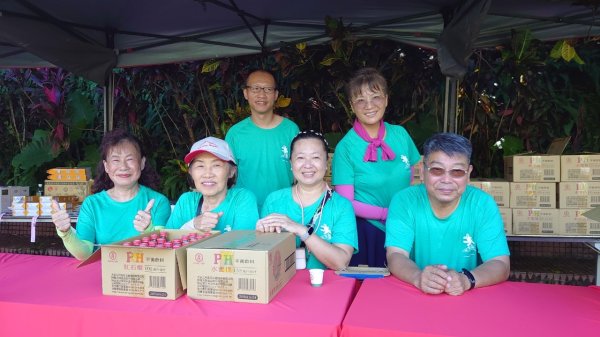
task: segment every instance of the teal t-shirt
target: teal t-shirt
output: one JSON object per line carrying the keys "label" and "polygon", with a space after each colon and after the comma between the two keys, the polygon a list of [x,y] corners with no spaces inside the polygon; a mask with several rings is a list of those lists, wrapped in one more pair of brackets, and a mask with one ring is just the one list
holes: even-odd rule
{"label": "teal t-shirt", "polygon": [[145,186],[140,185],[140,189],[134,198],[125,202],[119,202],[112,199],[105,190],[89,196],[85,198],[80,209],[76,226],[76,231],[78,238],[89,241],[95,244],[108,244],[140,234],[134,227],[133,222],[134,218],[140,210],[144,210],[151,198],[155,200],[154,204],[150,212],[152,217],[152,224],[155,226],[165,226],[171,211],[170,203],[164,195]]}
{"label": "teal t-shirt", "polygon": [[[235,230],[255,230],[258,217],[258,211],[255,196],[248,190],[234,187],[228,189],[225,199],[216,208],[210,211],[215,213],[224,212],[214,230],[225,232]],[[201,193],[194,191],[183,193],[179,198],[167,223],[167,228],[172,229],[179,229],[187,222],[193,219],[196,215],[199,201],[201,197]]]}
{"label": "teal t-shirt", "polygon": [[259,210],[268,194],[279,189],[291,186],[293,182],[293,177],[290,167],[290,145],[292,140],[299,132],[298,126],[293,122],[285,117],[278,126],[271,129],[263,129],[256,126],[249,117],[232,126],[227,133],[225,139],[228,143],[237,160],[238,171],[237,186],[249,189],[256,197]]}
{"label": "teal t-shirt", "polygon": [[[385,123],[386,133],[384,140],[388,146],[392,149],[396,156],[394,160],[388,161],[382,160],[382,148],[377,149],[378,162],[365,162],[363,158],[369,143],[364,140],[352,129],[343,137],[336,147],[332,165],[332,184],[337,185],[353,185],[356,201],[380,207],[387,208],[394,194],[410,185],[411,175],[411,167],[420,161],[420,155],[416,146],[408,133],[402,126]],[[383,231],[384,227],[378,220],[368,219],[371,223]]]}
{"label": "teal t-shirt", "polygon": [[461,198],[457,207],[450,216],[444,219],[437,218],[431,208],[425,184],[419,184],[398,192],[394,197],[390,205],[388,215],[385,247],[391,246],[403,249],[410,253],[411,259],[422,269],[426,266],[436,264],[445,264],[451,269],[459,271],[463,268],[470,270],[477,266],[477,253],[483,262],[498,256],[509,255],[509,251],[502,219],[498,208],[491,195],[471,186],[467,186]]}
{"label": "teal t-shirt", "polygon": [[[332,197],[325,204],[323,208],[321,218],[317,217],[315,220],[313,235],[317,235],[326,241],[332,244],[346,244],[353,247],[355,253],[358,252],[358,243],[356,227],[356,220],[351,203],[345,198],[333,191]],[[302,211],[300,205],[293,200],[292,187],[288,187],[271,193],[267,198],[261,212],[262,218],[273,213],[284,214],[297,223],[302,223]],[[325,193],[314,203],[304,207],[304,225],[308,224],[321,204]],[[327,269],[322,263],[307,251],[307,268]],[[301,242],[296,238],[297,247],[299,247]]]}

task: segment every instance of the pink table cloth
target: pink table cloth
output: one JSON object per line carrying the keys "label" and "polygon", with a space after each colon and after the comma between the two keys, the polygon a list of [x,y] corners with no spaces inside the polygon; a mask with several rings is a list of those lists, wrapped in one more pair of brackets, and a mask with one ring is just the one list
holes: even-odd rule
{"label": "pink table cloth", "polygon": [[343,322],[342,337],[374,336],[380,337],[401,336],[417,336],[421,337],[450,336],[481,337],[556,336],[567,337],[600,336],[600,287],[584,287],[508,282],[489,287],[475,289],[461,296],[455,297],[447,295],[426,295],[415,288],[391,276],[384,279],[370,279],[363,282]]}
{"label": "pink table cloth", "polygon": [[340,277],[328,270],[325,274],[323,287],[318,288],[311,287],[307,270],[300,270],[270,304],[255,304],[193,300],[184,295],[175,301],[108,296],[101,295],[101,264],[96,263],[76,269],[78,263],[74,258],[28,255],[0,254],[0,336],[83,336],[90,337],[141,336],[212,336],[275,336],[279,337],[308,336],[338,337],[341,331],[341,323],[355,293],[356,280]]}

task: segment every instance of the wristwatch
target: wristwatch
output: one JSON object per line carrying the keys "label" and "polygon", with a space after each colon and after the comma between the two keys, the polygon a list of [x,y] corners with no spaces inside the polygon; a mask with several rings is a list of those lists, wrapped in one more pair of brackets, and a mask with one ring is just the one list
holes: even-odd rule
{"label": "wristwatch", "polygon": [[474,275],[468,270],[464,268],[463,268],[461,272],[463,274],[468,278],[470,285],[469,291],[470,290],[471,290],[475,287],[476,281]]}
{"label": "wristwatch", "polygon": [[300,240],[303,242],[307,240],[314,231],[314,228],[311,226],[310,225],[307,229],[307,231],[300,235],[299,236]]}

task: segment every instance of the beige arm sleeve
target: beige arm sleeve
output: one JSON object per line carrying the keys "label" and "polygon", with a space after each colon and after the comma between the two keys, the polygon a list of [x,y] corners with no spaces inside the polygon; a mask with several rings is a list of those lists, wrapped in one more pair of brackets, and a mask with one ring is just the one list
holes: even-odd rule
{"label": "beige arm sleeve", "polygon": [[91,256],[93,252],[93,243],[86,240],[82,240],[78,238],[73,227],[71,227],[68,232],[63,232],[57,229],[58,236],[62,239],[65,247],[73,256],[79,260],[84,260]]}

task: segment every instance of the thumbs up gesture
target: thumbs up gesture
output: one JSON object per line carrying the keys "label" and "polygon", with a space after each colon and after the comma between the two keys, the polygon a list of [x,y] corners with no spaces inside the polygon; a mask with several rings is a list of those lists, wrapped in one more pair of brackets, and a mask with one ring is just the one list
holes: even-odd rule
{"label": "thumbs up gesture", "polygon": [[53,199],[52,202],[52,220],[58,230],[62,232],[66,232],[70,230],[71,224],[70,218],[66,210],[62,209],[57,201]]}
{"label": "thumbs up gesture", "polygon": [[217,212],[219,213],[211,212],[204,212],[200,215],[199,215],[193,219],[194,228],[201,231],[207,232],[213,230],[217,225],[221,216],[223,215],[223,212]]}
{"label": "thumbs up gesture", "polygon": [[142,232],[146,230],[147,229],[151,222],[151,213],[150,213],[155,201],[154,199],[151,199],[148,203],[144,210],[140,210],[135,217],[133,223],[134,227],[138,232]]}

